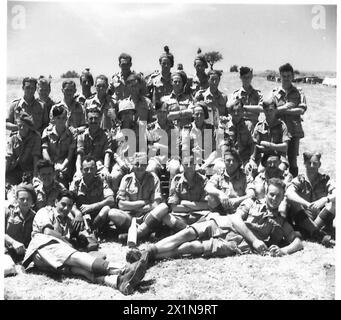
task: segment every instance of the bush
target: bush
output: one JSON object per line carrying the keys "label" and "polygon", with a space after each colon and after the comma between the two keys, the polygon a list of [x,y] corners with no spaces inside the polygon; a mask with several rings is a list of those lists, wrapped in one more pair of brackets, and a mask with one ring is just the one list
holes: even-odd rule
{"label": "bush", "polygon": [[80,77],[77,72],[73,70],[74,71],[68,71],[60,76],[62,77],[60,78],[78,78]]}
{"label": "bush", "polygon": [[238,72],[238,66],[236,65],[234,65],[230,67],[230,72]]}

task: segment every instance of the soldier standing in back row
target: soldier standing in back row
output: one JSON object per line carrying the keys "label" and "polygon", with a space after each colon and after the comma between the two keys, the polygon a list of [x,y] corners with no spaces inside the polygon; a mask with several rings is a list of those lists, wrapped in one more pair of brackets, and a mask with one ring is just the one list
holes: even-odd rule
{"label": "soldier standing in back row", "polygon": [[198,55],[196,57],[194,61],[194,67],[196,70],[196,76],[192,79],[191,89],[193,97],[194,97],[196,93],[200,90],[205,90],[209,87],[208,78],[209,78],[205,71],[208,67],[208,65],[204,55],[201,53],[201,49],[199,48],[197,52]]}
{"label": "soldier standing in back row", "polygon": [[262,107],[258,106],[258,105],[262,98],[262,93],[258,90],[254,89],[251,83],[253,76],[253,69],[248,67],[240,67],[239,71],[240,73],[240,78],[242,82],[242,87],[233,93],[233,99],[241,100],[244,108],[244,118],[251,121],[254,127],[258,121],[259,114],[262,112]]}
{"label": "soldier standing in back row", "polygon": [[168,46],[164,46],[164,53],[161,54],[159,61],[161,67],[161,71],[156,71],[146,78],[147,84],[148,96],[152,101],[154,105],[160,102],[162,97],[169,95],[172,91],[171,73],[171,69],[174,65],[174,57],[169,51]]}
{"label": "soldier standing in back row", "polygon": [[80,84],[82,88],[82,93],[76,96],[77,101],[83,105],[84,105],[85,101],[90,98],[94,95],[91,91],[91,88],[94,84],[94,80],[89,68],[86,68],[82,73],[80,77]]}
{"label": "soldier standing in back row", "polygon": [[298,173],[297,158],[299,151],[299,145],[300,139],[304,137],[304,132],[302,126],[302,120],[301,115],[303,115],[307,108],[305,96],[301,89],[292,85],[292,81],[294,78],[294,71],[292,66],[288,63],[281,66],[279,69],[281,81],[281,87],[273,89],[272,94],[276,104],[279,116],[285,123],[291,138],[288,144],[288,150],[287,152],[289,164],[289,170],[293,177],[296,177]]}

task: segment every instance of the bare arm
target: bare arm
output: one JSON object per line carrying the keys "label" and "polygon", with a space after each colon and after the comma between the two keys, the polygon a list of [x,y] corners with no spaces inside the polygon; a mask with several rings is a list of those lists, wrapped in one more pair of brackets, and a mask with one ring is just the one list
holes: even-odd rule
{"label": "bare arm", "polygon": [[197,211],[208,210],[208,202],[206,201],[194,201],[182,200],[180,204],[186,207],[191,211]]}
{"label": "bare arm", "polygon": [[297,203],[302,205],[304,207],[308,207],[310,206],[310,202],[306,201],[305,199],[298,195],[293,186],[291,184],[287,189],[286,194],[288,200],[289,198],[289,200]]}

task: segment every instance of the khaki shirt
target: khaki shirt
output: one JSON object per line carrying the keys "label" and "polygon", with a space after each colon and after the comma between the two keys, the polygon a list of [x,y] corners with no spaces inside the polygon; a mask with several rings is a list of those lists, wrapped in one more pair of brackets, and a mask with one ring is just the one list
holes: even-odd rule
{"label": "khaki shirt", "polygon": [[206,192],[205,191],[205,186],[207,182],[207,178],[203,175],[196,172],[194,176],[193,181],[188,181],[183,173],[175,175],[171,183],[169,194],[168,203],[171,204],[180,204],[181,200],[197,201],[197,202],[201,201],[205,201]]}
{"label": "khaki shirt", "polygon": [[[174,92],[173,91],[170,95],[164,96],[161,100],[162,103],[166,103],[168,112],[177,111],[181,111],[186,110],[192,107],[193,102],[191,96],[183,93],[177,96],[176,96]],[[182,127],[186,125],[191,123],[192,117],[191,115],[187,115],[182,118],[174,121],[174,124],[180,127]]]}
{"label": "khaki shirt", "polygon": [[[272,94],[276,102],[277,107],[281,106],[288,102],[292,102],[295,104],[294,108],[301,108],[305,112],[307,109],[306,99],[304,94],[301,88],[298,88],[292,85],[287,94],[281,87],[273,89]],[[302,121],[301,115],[282,115],[281,118],[285,123],[288,129],[288,131],[292,137],[304,138],[304,134],[302,126]]]}
{"label": "khaki shirt", "polygon": [[46,113],[48,117],[49,117],[49,116],[52,106],[56,104],[55,100],[54,102],[49,96],[47,99],[48,100],[43,100],[38,97],[37,99],[43,106],[44,110],[46,110]]}
{"label": "khaki shirt", "polygon": [[173,89],[171,80],[171,76],[170,75],[167,81],[162,75],[160,71],[157,71],[155,72],[149,76],[149,78],[147,82],[147,86],[149,94],[149,96],[152,100],[154,105],[159,102],[160,102],[163,97],[171,94],[171,93]]}
{"label": "khaki shirt", "polygon": [[96,175],[95,178],[89,186],[84,181],[82,177],[79,177],[73,180],[70,185],[69,190],[75,192],[77,196],[77,205],[87,204],[91,204],[99,202],[109,197],[114,195],[112,189],[108,186],[107,182],[99,177],[101,176]]}
{"label": "khaki shirt", "polygon": [[[113,75],[112,78],[110,85],[110,91],[112,95],[112,96],[116,103],[126,98],[130,95],[129,89],[124,78],[122,73],[120,72]],[[131,70],[130,74],[134,72],[132,71]]]}
{"label": "khaki shirt", "polygon": [[106,153],[112,153],[110,137],[108,135],[103,129],[99,129],[99,130],[95,136],[91,135],[88,127],[83,134],[78,135],[77,140],[77,154],[88,155],[94,156],[97,162],[99,160],[103,162]]}
{"label": "khaki shirt", "polygon": [[22,138],[18,132],[8,138],[6,153],[6,158],[9,164],[8,170],[13,170],[18,164],[23,171],[33,171],[33,161],[34,157],[41,157],[41,138],[39,134],[35,131],[31,131],[27,137]]}
{"label": "khaki shirt", "polygon": [[[263,98],[263,97],[260,90],[254,89],[252,86],[251,89],[247,92],[242,86],[241,88],[233,92],[233,96],[232,94],[233,99],[237,99],[241,101],[243,105],[258,105]],[[253,124],[257,123],[259,114],[245,111],[244,116],[246,119],[252,121]]]}
{"label": "khaki shirt", "polygon": [[149,201],[149,203],[153,203],[154,201],[162,199],[160,185],[160,181],[156,174],[150,172],[146,172],[141,183],[138,179],[137,179],[134,172],[133,172],[124,176],[121,181],[119,189],[117,195],[117,201],[122,200],[134,201],[141,200]]}
{"label": "khaki shirt", "polygon": [[31,239],[32,226],[35,215],[34,211],[30,209],[25,218],[17,204],[10,204],[5,210],[5,233],[15,240],[23,244],[27,248],[29,243]]}
{"label": "khaki shirt", "polygon": [[198,75],[195,75],[192,80],[191,87],[191,89],[190,87],[193,96],[195,96],[198,91],[205,91],[209,86],[208,80],[209,76],[208,78],[207,74],[201,82],[197,76]]}
{"label": "khaki shirt", "polygon": [[42,138],[42,149],[47,149],[51,160],[54,163],[65,160],[68,156],[69,150],[73,150],[75,153],[76,145],[76,139],[75,135],[71,132],[69,128],[68,128],[59,136],[56,130],[55,125],[51,124],[43,131]]}
{"label": "khaki shirt", "polygon": [[38,99],[34,99],[29,105],[24,98],[20,98],[13,101],[10,106],[7,115],[6,121],[16,125],[16,121],[20,116],[23,111],[32,116],[35,130],[41,133],[46,126],[48,125],[49,121],[47,112],[42,103]]}
{"label": "khaki shirt", "polygon": [[219,91],[215,94],[211,93],[210,88],[208,88],[204,91],[198,91],[195,97],[195,101],[200,100],[199,96],[202,96],[204,101],[207,105],[208,109],[209,117],[206,121],[208,123],[212,125],[216,128],[218,127],[219,123],[219,117],[227,115],[227,110],[226,106],[227,100],[227,96],[223,93]]}

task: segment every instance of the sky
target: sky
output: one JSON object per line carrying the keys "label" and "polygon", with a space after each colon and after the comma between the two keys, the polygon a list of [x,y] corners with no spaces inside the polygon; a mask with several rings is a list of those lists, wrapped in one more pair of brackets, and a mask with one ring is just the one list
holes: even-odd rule
{"label": "sky", "polygon": [[[314,24],[320,11],[312,5],[236,4],[199,2],[201,3],[152,3],[146,2],[140,3],[94,2],[32,2],[9,1],[7,5],[7,76],[46,75],[58,76],[69,70],[81,71],[88,66],[94,74],[104,73],[109,76],[118,71],[118,57],[120,53],[126,52],[133,56],[133,70],[147,73],[159,68],[158,59],[166,44],[175,58],[175,66],[180,62],[189,74],[194,72],[193,61],[199,47],[205,52],[215,50],[223,54],[223,60],[215,65],[217,69],[228,70],[232,64],[252,66],[255,70],[278,69],[279,65],[288,62],[292,63],[295,69],[302,71],[336,71],[336,5],[323,5],[325,12],[325,25],[318,29]],[[18,28],[18,17],[20,21]]]}

